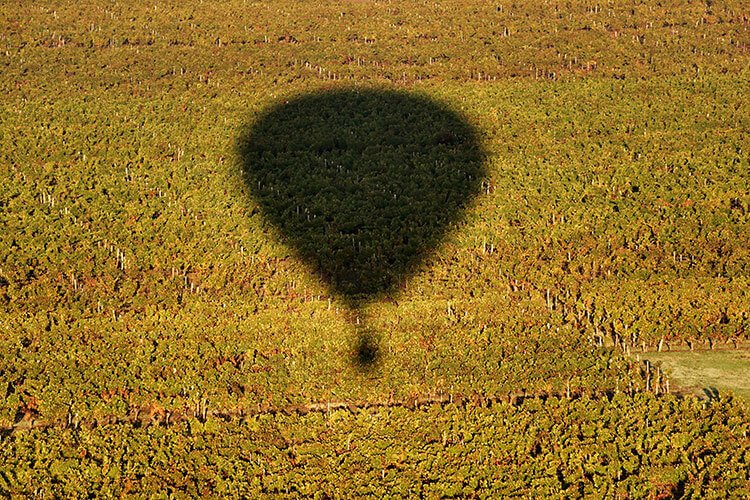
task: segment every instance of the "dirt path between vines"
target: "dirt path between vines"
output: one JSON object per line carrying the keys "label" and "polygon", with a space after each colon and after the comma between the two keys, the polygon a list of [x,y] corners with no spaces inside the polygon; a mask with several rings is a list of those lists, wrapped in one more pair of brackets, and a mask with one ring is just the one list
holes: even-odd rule
{"label": "dirt path between vines", "polygon": [[[660,398],[668,394],[680,397],[697,397],[710,400],[718,398],[720,390],[730,390],[750,400],[750,343],[734,344],[710,347],[665,350],[654,349],[630,353],[629,357],[638,359],[651,375],[649,379],[648,389],[625,390],[620,389],[528,392],[523,390],[493,395],[448,393],[426,394],[416,396],[403,400],[349,401],[326,401],[280,407],[272,407],[261,404],[246,407],[228,408],[210,408],[205,400],[194,407],[180,411],[169,411],[153,406],[142,407],[125,415],[111,415],[89,418],[70,415],[65,419],[23,418],[10,427],[0,427],[0,440],[17,432],[50,428],[91,429],[102,425],[125,424],[141,427],[157,425],[165,426],[194,418],[204,421],[210,417],[226,421],[267,414],[295,414],[302,415],[312,412],[329,412],[343,409],[355,412],[371,409],[400,407],[414,409],[429,405],[484,406],[496,404],[509,404],[517,407],[529,399],[565,398],[570,399],[593,398],[611,398],[619,391],[630,395],[649,392]],[[696,363],[695,357],[708,359],[703,365],[684,367],[688,362]],[[732,356],[732,361],[722,363],[715,361],[720,356]],[[736,383],[717,383],[717,377],[735,381]],[[733,369],[743,372],[730,376],[726,374]],[[691,357],[688,361],[675,361],[676,356],[682,358]],[[709,374],[701,379],[701,370]],[[705,384],[705,380],[711,381],[711,385]]]}

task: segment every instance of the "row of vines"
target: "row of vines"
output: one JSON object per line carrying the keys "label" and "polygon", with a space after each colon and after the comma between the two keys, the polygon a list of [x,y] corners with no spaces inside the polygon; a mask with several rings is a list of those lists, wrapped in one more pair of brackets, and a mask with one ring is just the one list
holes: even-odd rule
{"label": "row of vines", "polygon": [[[8,6],[0,14],[0,174],[0,427],[3,432],[0,490],[29,496],[35,489],[76,494],[77,486],[120,494],[130,488],[235,494],[270,493],[344,495],[351,481],[372,486],[361,494],[392,492],[466,496],[479,489],[500,495],[651,496],[724,491],[747,483],[746,412],[736,399],[708,405],[676,397],[668,374],[639,360],[645,350],[734,348],[750,341],[750,207],[748,19],[739,2],[427,2],[268,3],[268,2],[112,3],[84,10],[54,3]],[[384,294],[353,309],[297,256],[246,180],[236,141],[266,110],[299,96],[358,88],[394,91],[439,103],[471,125],[487,155],[479,194],[430,248],[421,266]],[[423,395],[484,402],[519,393],[539,395],[544,401],[477,409],[441,407],[424,412],[390,408],[364,426],[365,412],[283,417],[282,409],[329,402],[408,401]],[[196,419],[141,430],[122,421],[141,415],[194,415]],[[351,362],[363,335],[373,339],[378,355],[372,370],[361,370]],[[346,234],[357,254],[379,254],[354,221]],[[451,131],[435,130],[437,157],[450,149]],[[312,164],[323,163],[345,140],[325,145]],[[253,422],[217,420],[230,412],[254,413]],[[315,459],[298,450],[322,441]],[[401,442],[405,458],[383,458]],[[325,130],[291,131],[303,139]],[[308,431],[315,437],[277,437]],[[359,432],[375,433],[355,445]],[[407,245],[427,248],[416,236]],[[326,435],[332,420],[343,426]]]}

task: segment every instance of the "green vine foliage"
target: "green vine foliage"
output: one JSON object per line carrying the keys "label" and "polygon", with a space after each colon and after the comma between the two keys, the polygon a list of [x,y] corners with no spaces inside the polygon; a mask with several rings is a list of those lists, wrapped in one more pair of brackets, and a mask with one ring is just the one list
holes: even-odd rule
{"label": "green vine foliage", "polygon": [[[725,496],[747,485],[746,409],[734,398],[707,405],[666,395],[668,374],[637,359],[641,350],[733,347],[749,341],[750,192],[747,10],[741,1],[565,3],[457,1],[399,4],[383,2],[229,2],[126,2],[86,8],[47,2],[4,6],[0,15],[0,173],[0,426],[3,430],[0,490],[27,497],[38,487],[52,496],[78,496],[77,488],[190,492],[315,494],[312,477],[322,477],[320,495],[345,496],[356,486],[408,496],[418,484],[426,496],[471,496],[473,491],[522,496]],[[388,409],[381,420],[405,431],[360,445],[356,462],[336,461],[350,437],[370,428],[368,413],[330,415],[347,423],[326,442],[322,415],[288,417],[274,412],[319,402],[403,402],[426,396],[469,401],[501,401],[523,392],[545,398],[546,403],[478,410],[437,408],[427,417],[410,409]],[[331,167],[352,165],[346,185],[411,193],[417,203],[397,206],[396,226],[384,198],[372,197],[369,206],[333,207],[347,198],[325,197]],[[194,408],[259,410],[256,424],[208,420],[142,429],[122,422],[140,414],[190,414]],[[327,458],[294,470],[283,434],[307,429],[324,437],[298,439]],[[355,95],[410,103],[423,128],[391,129],[386,123],[412,123]],[[350,251],[343,234],[357,237],[358,280],[348,280],[344,260],[319,251]],[[260,449],[278,443],[262,467],[235,450],[243,439]],[[295,225],[297,207],[335,216],[309,238],[307,215]],[[387,160],[416,168],[413,175],[366,175]],[[350,96],[353,106],[318,106],[323,96]],[[461,440],[495,468],[480,473]],[[419,200],[428,170],[435,167],[430,192],[446,195]],[[313,118],[287,113],[293,103],[317,109]],[[434,420],[442,426],[433,437],[415,437]],[[407,459],[388,458],[403,437]],[[249,165],[269,167],[262,180]],[[284,185],[280,173],[295,179],[294,189]],[[103,465],[109,456],[120,457],[117,467]],[[92,431],[74,422],[102,423]],[[42,423],[53,427],[12,433]],[[150,459],[161,473],[145,472]]]}
{"label": "green vine foliage", "polygon": [[574,497],[705,497],[726,494],[739,498],[750,495],[749,447],[746,436],[750,429],[747,409],[726,398],[707,406],[697,401],[639,395],[631,398],[621,394],[610,400],[530,400],[516,407],[505,404],[482,407],[436,406],[412,410],[397,408],[351,412],[344,410],[304,415],[264,415],[231,422],[188,420],[166,427],[133,428],[129,425],[106,425],[93,429],[32,431],[18,435],[1,450],[0,491],[21,496],[51,494],[79,497],[92,492],[115,496],[147,492],[168,496],[270,496],[327,498],[354,495],[364,497],[457,497],[476,496],[485,498],[529,496]]}

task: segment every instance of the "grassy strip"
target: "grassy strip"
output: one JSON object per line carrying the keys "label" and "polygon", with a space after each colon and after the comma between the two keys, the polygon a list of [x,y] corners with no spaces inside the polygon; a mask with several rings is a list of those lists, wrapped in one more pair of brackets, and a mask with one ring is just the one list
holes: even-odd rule
{"label": "grassy strip", "polygon": [[641,355],[641,358],[649,360],[653,363],[661,365],[680,386],[689,388],[701,395],[711,397],[716,397],[717,391],[731,391],[738,395],[750,400],[750,353],[746,351],[708,351],[704,350],[689,352],[654,352]]}

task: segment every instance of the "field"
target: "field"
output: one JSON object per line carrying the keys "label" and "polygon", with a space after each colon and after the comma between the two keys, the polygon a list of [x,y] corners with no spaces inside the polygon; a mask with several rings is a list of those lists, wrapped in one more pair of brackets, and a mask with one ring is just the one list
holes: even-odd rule
{"label": "field", "polygon": [[690,387],[698,394],[713,398],[720,391],[731,390],[734,394],[750,400],[750,364],[748,363],[750,355],[746,349],[741,351],[691,352],[660,353],[656,352],[649,353],[643,357],[651,362],[659,363],[669,370],[675,381],[681,386],[686,388]]}
{"label": "field", "polygon": [[[428,3],[406,1],[230,2],[95,2],[85,7],[57,2],[6,5],[0,13],[0,145],[0,396],[0,492],[11,497],[149,496],[164,497],[287,495],[329,497],[373,496],[480,497],[518,496],[654,498],[750,496],[750,412],[747,401],[731,393],[747,385],[705,383],[670,364],[670,356],[745,356],[750,342],[750,17],[742,2],[491,2],[463,0]],[[687,386],[713,387],[701,401]]]}

